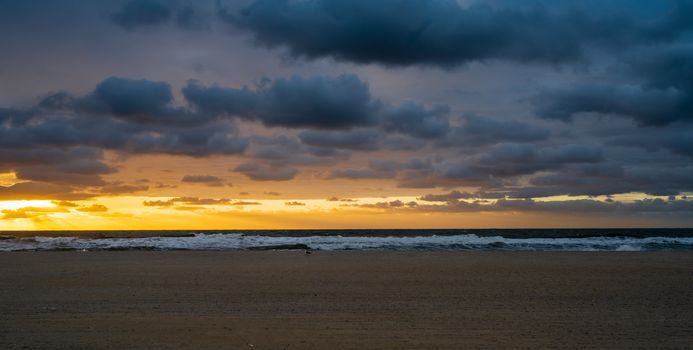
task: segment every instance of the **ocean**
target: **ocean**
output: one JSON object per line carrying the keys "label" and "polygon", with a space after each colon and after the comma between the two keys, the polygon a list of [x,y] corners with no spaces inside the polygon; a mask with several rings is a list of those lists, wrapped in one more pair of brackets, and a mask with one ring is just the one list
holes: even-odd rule
{"label": "ocean", "polygon": [[668,250],[693,250],[693,229],[649,229],[460,229],[424,230],[420,229],[402,230],[198,230],[176,231],[72,231],[0,232],[0,251],[53,251],[64,250],[87,251],[110,250],[287,250],[292,249],[329,251],[342,250],[385,250],[408,251],[427,250],[450,251],[485,250],[518,251],[645,251]]}

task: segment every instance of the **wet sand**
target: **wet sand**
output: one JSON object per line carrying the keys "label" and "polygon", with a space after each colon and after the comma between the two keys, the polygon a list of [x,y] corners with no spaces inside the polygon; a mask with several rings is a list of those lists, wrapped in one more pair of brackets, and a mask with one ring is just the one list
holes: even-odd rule
{"label": "wet sand", "polygon": [[29,252],[0,254],[0,349],[398,349],[597,348],[686,349],[693,345],[693,252],[609,252],[605,253],[529,252],[316,252],[307,256],[299,251],[233,252],[168,252]]}

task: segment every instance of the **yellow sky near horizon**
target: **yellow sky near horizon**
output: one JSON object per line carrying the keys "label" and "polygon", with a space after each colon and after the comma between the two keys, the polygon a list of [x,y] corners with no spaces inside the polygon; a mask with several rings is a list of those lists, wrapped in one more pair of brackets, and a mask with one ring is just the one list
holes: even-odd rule
{"label": "yellow sky near horizon", "polygon": [[[249,199],[225,205],[179,205],[168,207],[148,207],[143,205],[144,201],[158,200],[165,201],[170,197],[150,197],[128,196],[124,197],[106,197],[88,201],[69,202],[70,207],[65,207],[58,201],[41,200],[21,201],[0,201],[0,212],[5,216],[0,221],[0,230],[154,230],[177,229],[187,230],[242,229],[335,229],[382,228],[480,228],[567,227],[646,227],[663,226],[647,220],[633,220],[630,225],[623,225],[623,219],[606,216],[583,217],[564,213],[546,213],[511,211],[495,212],[437,212],[397,211],[374,208],[364,208],[351,206],[358,204],[373,204],[384,200],[380,198],[359,198],[352,202],[335,202],[324,200],[311,200],[291,201],[282,199],[264,200]],[[400,200],[404,202],[417,199],[413,197],[387,198],[387,201]],[[232,204],[245,202],[253,204],[239,205]]]}
{"label": "yellow sky near horizon", "polygon": [[[138,192],[95,197],[84,200],[61,201],[57,198],[26,200],[15,198],[0,201],[0,231],[25,230],[92,230],[237,229],[338,229],[361,228],[510,228],[533,227],[587,227],[662,226],[662,222],[638,218],[626,221],[622,218],[605,215],[591,215],[587,217],[579,214],[530,212],[519,210],[495,211],[450,211],[443,207],[445,203],[421,201],[420,197],[428,193],[442,194],[452,190],[399,188],[388,179],[370,179],[366,181],[343,179],[323,179],[318,170],[307,169],[290,181],[252,181],[239,174],[229,172],[227,159],[205,160],[177,157],[141,156],[117,163],[119,171],[115,174],[106,176],[107,181],[129,185],[140,184],[148,189]],[[209,174],[219,176],[225,182],[218,186],[181,182],[182,177],[189,174]],[[576,197],[558,196],[534,199],[538,201],[566,201],[582,199],[605,201],[607,197]],[[613,200],[626,202],[652,198],[641,193],[614,195]],[[5,187],[22,182],[12,173],[0,173],[0,185]],[[190,197],[207,203],[186,202],[182,200],[167,204],[170,200],[182,197]],[[382,203],[388,203],[400,200],[402,207],[382,207]],[[408,208],[406,203],[417,202],[417,208]],[[495,200],[488,200],[480,205],[494,204]],[[419,209],[429,205],[428,211]],[[147,202],[162,205],[146,205]]]}

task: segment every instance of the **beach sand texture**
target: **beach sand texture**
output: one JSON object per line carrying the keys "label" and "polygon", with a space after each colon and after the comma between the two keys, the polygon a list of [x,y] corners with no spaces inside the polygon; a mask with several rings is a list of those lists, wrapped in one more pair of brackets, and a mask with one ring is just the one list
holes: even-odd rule
{"label": "beach sand texture", "polygon": [[367,252],[315,252],[308,256],[299,251],[227,252],[168,251],[164,252],[32,252],[0,254],[0,349],[407,349],[590,348],[693,349],[693,252]]}

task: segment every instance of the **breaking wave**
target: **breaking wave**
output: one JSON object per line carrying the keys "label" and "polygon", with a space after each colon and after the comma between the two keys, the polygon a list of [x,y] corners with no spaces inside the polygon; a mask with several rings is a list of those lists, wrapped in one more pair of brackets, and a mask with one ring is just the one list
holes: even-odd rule
{"label": "breaking wave", "polygon": [[333,235],[311,236],[272,236],[222,233],[208,234],[197,233],[192,235],[181,237],[107,238],[94,239],[73,237],[42,237],[7,239],[0,241],[0,251],[43,251],[66,250],[232,250],[309,249],[330,251],[339,250],[494,250],[521,251],[641,251],[664,250],[693,250],[693,237],[598,237],[544,238],[508,238],[500,236],[480,236],[473,234],[446,235],[398,236],[353,236]]}

